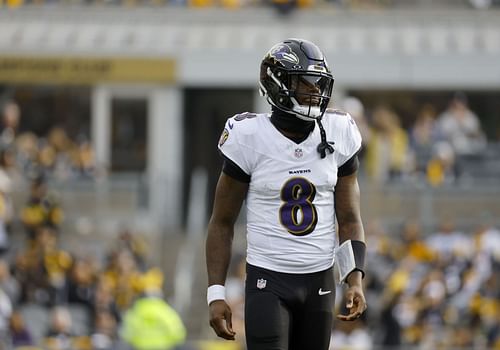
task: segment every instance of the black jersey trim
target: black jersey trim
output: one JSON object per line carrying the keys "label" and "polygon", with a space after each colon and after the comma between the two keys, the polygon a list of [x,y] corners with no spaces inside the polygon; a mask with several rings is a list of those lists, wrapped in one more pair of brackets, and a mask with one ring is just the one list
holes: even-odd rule
{"label": "black jersey trim", "polygon": [[359,166],[359,162],[358,155],[361,149],[360,149],[347,161],[341,166],[338,169],[338,177],[342,177],[351,175],[358,170]]}
{"label": "black jersey trim", "polygon": [[223,154],[221,153],[222,156],[224,160],[222,171],[227,175],[239,181],[246,183],[250,183],[251,177],[251,176],[246,173],[234,162]]}

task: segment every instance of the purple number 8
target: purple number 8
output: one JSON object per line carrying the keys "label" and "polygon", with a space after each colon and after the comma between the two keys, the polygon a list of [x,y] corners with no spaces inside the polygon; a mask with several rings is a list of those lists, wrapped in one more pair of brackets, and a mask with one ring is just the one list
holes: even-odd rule
{"label": "purple number 8", "polygon": [[316,194],[316,190],[314,185],[306,179],[301,177],[296,177],[288,180],[283,186],[281,190],[281,200],[284,202],[279,211],[279,216],[281,224],[285,227],[290,234],[301,236],[309,234],[314,230],[318,220],[317,216],[317,212],[313,202]]}

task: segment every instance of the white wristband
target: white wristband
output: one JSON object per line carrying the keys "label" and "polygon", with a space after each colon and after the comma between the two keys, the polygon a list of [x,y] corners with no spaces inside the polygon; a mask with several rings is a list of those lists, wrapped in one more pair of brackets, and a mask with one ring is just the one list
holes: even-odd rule
{"label": "white wristband", "polygon": [[347,240],[341,244],[336,251],[336,258],[338,262],[339,274],[340,283],[344,283],[347,277],[350,273],[356,269],[355,259],[351,240]]}
{"label": "white wristband", "polygon": [[222,285],[212,285],[208,287],[207,292],[207,304],[210,305],[213,301],[218,300],[225,300],[225,287]]}

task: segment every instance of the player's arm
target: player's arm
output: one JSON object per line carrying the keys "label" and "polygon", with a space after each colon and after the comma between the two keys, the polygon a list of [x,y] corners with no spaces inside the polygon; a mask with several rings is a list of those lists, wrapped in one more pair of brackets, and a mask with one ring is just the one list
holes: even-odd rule
{"label": "player's arm", "polygon": [[232,329],[231,318],[231,310],[224,300],[224,290],[222,287],[225,283],[226,278],[231,255],[231,250],[234,231],[234,225],[237,218],[248,189],[248,183],[239,181],[223,172],[220,176],[216,189],[213,210],[208,226],[208,233],[206,243],[206,259],[209,289],[208,293],[210,314],[210,324],[218,336],[230,340],[234,339],[235,333]]}
{"label": "player's arm", "polygon": [[339,177],[335,190],[335,208],[339,230],[339,245],[346,244],[342,249],[347,248],[350,255],[352,253],[355,263],[355,268],[347,276],[345,280],[349,287],[346,292],[347,306],[349,313],[348,315],[338,315],[337,317],[342,320],[353,320],[359,317],[363,313],[366,308],[366,302],[362,288],[362,279],[363,275],[362,268],[365,253],[364,234],[360,211],[360,196],[359,185],[357,179],[357,170],[348,175]]}

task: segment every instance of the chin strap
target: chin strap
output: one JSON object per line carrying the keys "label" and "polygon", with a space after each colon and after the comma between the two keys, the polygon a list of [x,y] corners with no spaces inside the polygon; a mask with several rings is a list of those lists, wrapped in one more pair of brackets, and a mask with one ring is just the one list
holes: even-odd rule
{"label": "chin strap", "polygon": [[320,117],[317,121],[320,131],[321,139],[321,143],[317,146],[317,150],[320,154],[321,158],[325,158],[326,156],[326,151],[330,152],[328,153],[333,153],[334,149],[331,144],[334,142],[328,143],[326,139],[326,135],[325,131],[321,122],[321,118]]}

